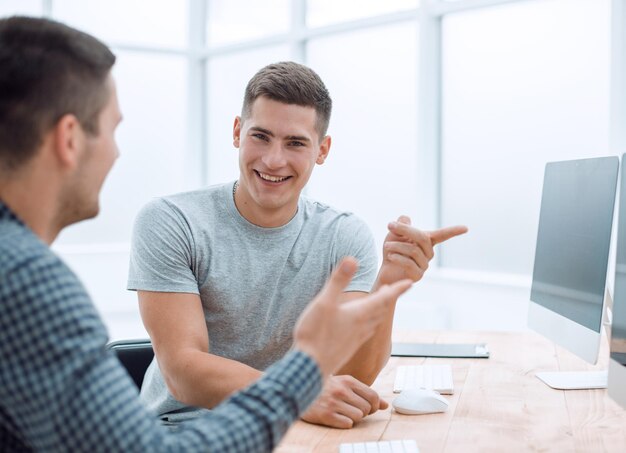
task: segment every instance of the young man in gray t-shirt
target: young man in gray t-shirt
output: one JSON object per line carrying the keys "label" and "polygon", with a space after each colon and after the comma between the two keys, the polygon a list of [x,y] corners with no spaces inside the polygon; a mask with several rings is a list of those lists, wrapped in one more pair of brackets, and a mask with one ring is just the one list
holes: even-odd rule
{"label": "young man in gray t-shirt", "polygon": [[[165,420],[176,423],[212,407],[261,376],[264,369],[284,355],[291,346],[294,322],[343,257],[354,256],[359,262],[359,271],[343,295],[347,301],[381,286],[407,278],[417,282],[428,267],[435,244],[466,231],[462,226],[424,233],[410,226],[409,218],[403,217],[389,224],[382,265],[378,272],[373,238],[366,225],[351,213],[341,212],[300,195],[315,165],[325,163],[332,141],[326,134],[331,111],[331,99],[321,79],[310,68],[289,62],[266,66],[251,79],[246,89],[241,117],[235,119],[232,142],[239,150],[239,181],[192,192],[165,197],[149,203],[138,216],[134,232],[128,288],[138,291],[141,314],[157,354],[146,375],[141,398]],[[326,385],[321,396],[302,417],[307,421],[345,429],[387,404],[369,387],[389,357],[394,301],[385,320],[372,337]]]}

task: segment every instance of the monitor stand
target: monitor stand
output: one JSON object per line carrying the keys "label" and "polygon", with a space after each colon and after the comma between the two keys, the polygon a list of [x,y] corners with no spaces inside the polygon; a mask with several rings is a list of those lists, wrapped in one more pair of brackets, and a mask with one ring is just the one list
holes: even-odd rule
{"label": "monitor stand", "polygon": [[[603,370],[585,371],[566,371],[544,372],[536,372],[536,377],[552,388],[560,390],[606,389],[608,385],[608,369]],[[605,296],[602,325],[603,338],[606,338],[605,344],[610,345],[613,300],[611,293],[607,287],[605,292]]]}
{"label": "monitor stand", "polygon": [[562,390],[597,389],[602,389],[607,388],[608,374],[608,370],[601,370],[599,371],[577,371],[569,372],[565,371],[557,372],[540,372],[536,373],[536,377],[552,388]]}

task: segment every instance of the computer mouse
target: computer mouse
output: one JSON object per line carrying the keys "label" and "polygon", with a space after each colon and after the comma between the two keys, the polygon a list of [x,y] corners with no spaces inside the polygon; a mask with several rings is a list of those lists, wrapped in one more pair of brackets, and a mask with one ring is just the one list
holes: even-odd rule
{"label": "computer mouse", "polygon": [[447,400],[436,391],[422,388],[409,388],[401,392],[399,396],[394,399],[392,405],[397,412],[406,415],[416,415],[443,412],[447,411],[449,404]]}

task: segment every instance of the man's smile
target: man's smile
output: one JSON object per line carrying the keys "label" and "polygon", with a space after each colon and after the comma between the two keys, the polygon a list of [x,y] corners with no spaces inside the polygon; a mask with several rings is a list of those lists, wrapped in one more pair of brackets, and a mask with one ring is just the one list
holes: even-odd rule
{"label": "man's smile", "polygon": [[256,170],[254,170],[255,174],[261,178],[263,180],[268,182],[279,183],[291,178],[291,176],[280,176],[272,175],[260,172]]}

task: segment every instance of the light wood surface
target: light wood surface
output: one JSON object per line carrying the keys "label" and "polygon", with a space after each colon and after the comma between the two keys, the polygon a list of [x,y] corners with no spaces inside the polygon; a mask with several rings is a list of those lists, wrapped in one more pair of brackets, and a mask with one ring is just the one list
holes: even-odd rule
{"label": "light wood surface", "polygon": [[537,334],[531,333],[512,333],[458,332],[447,331],[443,332],[394,332],[394,341],[410,342],[461,343],[487,343],[491,354],[490,359],[391,358],[372,387],[390,403],[395,396],[392,392],[396,366],[426,363],[452,363],[455,389],[454,395],[449,396],[450,407],[446,413],[411,416],[398,414],[391,409],[377,412],[349,430],[334,429],[313,425],[300,421],[293,426],[276,450],[281,453],[294,452],[339,452],[339,443],[402,439],[415,439],[421,453],[440,452],[525,452],[529,451],[572,452],[626,452],[626,411],[608,397],[606,390],[574,390],[566,391],[551,389],[534,376],[537,371],[565,371],[594,370],[606,368],[608,361],[608,342],[603,342],[599,364],[592,366]]}

